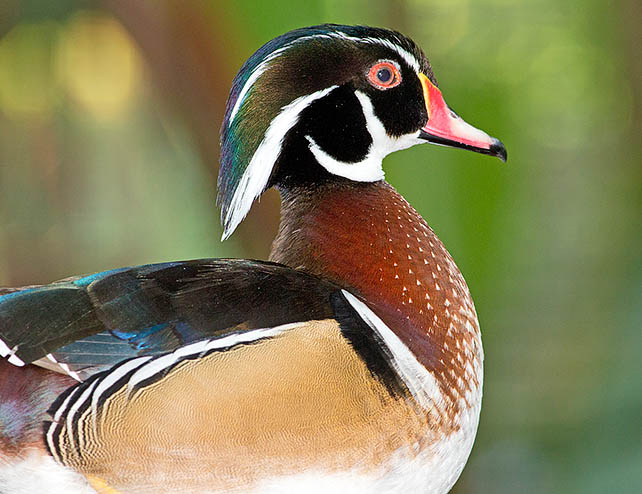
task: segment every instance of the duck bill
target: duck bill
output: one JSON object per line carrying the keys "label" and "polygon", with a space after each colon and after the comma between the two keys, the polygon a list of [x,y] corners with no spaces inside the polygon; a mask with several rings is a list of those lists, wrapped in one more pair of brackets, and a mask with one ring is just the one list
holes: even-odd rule
{"label": "duck bill", "polygon": [[441,91],[423,74],[419,75],[421,81],[427,111],[429,116],[427,124],[420,131],[419,138],[438,145],[460,148],[497,157],[505,162],[507,158],[507,152],[502,142],[480,130],[468,124],[449,108],[444,100]]}

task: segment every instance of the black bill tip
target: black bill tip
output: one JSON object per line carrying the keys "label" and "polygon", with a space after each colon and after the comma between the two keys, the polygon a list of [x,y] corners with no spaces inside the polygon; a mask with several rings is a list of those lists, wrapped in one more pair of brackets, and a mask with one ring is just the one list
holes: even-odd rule
{"label": "black bill tip", "polygon": [[507,162],[507,152],[505,147],[503,143],[497,139],[493,139],[493,141],[489,149],[489,154],[497,157],[503,162]]}

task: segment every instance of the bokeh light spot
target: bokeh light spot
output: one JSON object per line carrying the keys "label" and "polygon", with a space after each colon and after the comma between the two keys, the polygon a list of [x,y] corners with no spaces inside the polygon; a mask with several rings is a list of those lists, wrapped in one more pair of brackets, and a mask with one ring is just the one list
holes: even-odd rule
{"label": "bokeh light spot", "polygon": [[58,23],[49,20],[37,23],[19,24],[0,40],[0,110],[10,118],[25,119],[49,116],[60,99],[60,90],[52,75],[52,47],[59,37],[60,29]]}
{"label": "bokeh light spot", "polygon": [[72,100],[98,120],[108,120],[119,117],[132,101],[141,79],[141,62],[134,43],[118,22],[111,17],[98,13],[81,11],[72,17],[62,35],[57,48],[57,65],[58,77]]}

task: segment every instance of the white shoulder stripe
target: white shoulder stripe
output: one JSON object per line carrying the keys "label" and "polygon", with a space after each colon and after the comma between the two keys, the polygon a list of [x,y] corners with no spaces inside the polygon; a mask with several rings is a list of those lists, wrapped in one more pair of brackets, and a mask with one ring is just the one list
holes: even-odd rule
{"label": "white shoulder stripe", "polygon": [[69,404],[81,388],[77,386],[66,398],[63,402],[58,408],[53,416],[53,421],[54,423],[59,421],[62,415],[66,410]]}
{"label": "white shoulder stripe", "polygon": [[385,344],[393,356],[393,366],[419,404],[426,409],[436,407],[441,408],[444,404],[443,395],[435,378],[416,358],[408,348],[390,328],[369,308],[362,302],[346,290],[342,290],[343,295],[362,318],[379,336]]}

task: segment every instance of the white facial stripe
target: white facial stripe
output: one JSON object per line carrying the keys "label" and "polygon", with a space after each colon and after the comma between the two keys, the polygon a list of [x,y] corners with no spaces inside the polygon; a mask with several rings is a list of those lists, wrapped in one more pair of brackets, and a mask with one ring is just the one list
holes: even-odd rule
{"label": "white facial stripe", "polygon": [[366,94],[360,91],[354,91],[361,105],[363,113],[366,120],[366,128],[372,138],[372,142],[365,158],[359,162],[348,163],[337,160],[321,149],[311,136],[305,136],[310,144],[309,148],[318,162],[330,173],[352,180],[364,182],[372,182],[384,179],[385,175],[382,166],[382,161],[384,157],[392,152],[410,147],[423,142],[418,139],[419,131],[398,137],[390,137],[387,133],[384,126],[375,114],[371,100]]}
{"label": "white facial stripe", "polygon": [[[256,81],[267,68],[270,63],[293,45],[293,43],[291,43],[273,52],[262,62],[255,68],[244,85],[240,93],[230,114],[230,117],[228,123],[228,127],[230,126],[236,115],[247,94]],[[300,39],[307,39],[308,37]]]}
{"label": "white facial stripe", "polygon": [[277,58],[286,51],[296,44],[313,38],[324,37],[330,37],[325,35],[313,35],[299,38],[276,50],[266,57],[264,61],[259,64],[254,70],[244,85],[240,93],[230,114],[230,117],[228,123],[228,127],[230,126],[236,115],[247,94],[256,81],[266,70],[271,62]]}
{"label": "white facial stripe", "polygon": [[379,148],[383,148],[382,142],[391,141],[391,140],[388,136],[384,126],[374,113],[374,108],[370,99],[366,94],[360,91],[355,91],[355,95],[360,102],[366,122],[366,127],[373,140],[369,153],[370,154],[377,153],[380,160],[387,154],[393,150],[393,146],[384,146],[388,149],[376,149]]}
{"label": "white facial stripe", "polygon": [[372,138],[372,142],[365,158],[359,162],[346,163],[337,160],[322,150],[310,136],[305,137],[310,143],[310,149],[317,161],[328,171],[333,174],[357,181],[372,182],[384,179],[385,175],[382,166],[383,157],[391,150],[384,149],[387,139],[386,131],[379,119],[375,116],[373,107],[368,96],[359,91],[354,91],[361,104],[366,123],[366,127]]}
{"label": "white facial stripe", "polygon": [[253,202],[263,191],[268,181],[275,163],[281,151],[283,139],[287,133],[298,121],[301,112],[314,101],[325,96],[339,86],[335,85],[299,98],[282,108],[281,112],[271,121],[262,141],[257,148],[234,193],[224,223],[225,227],[221,240],[227,239],[247,214]]}
{"label": "white facial stripe", "polygon": [[371,309],[349,292],[342,290],[343,295],[367,324],[377,333],[393,356],[393,365],[413,396],[421,406],[427,409],[434,407],[441,407],[444,402],[442,393],[435,378],[416,358],[408,348],[399,338]]}
{"label": "white facial stripe", "polygon": [[372,38],[367,38],[368,42],[379,44],[383,45],[397,52],[418,75],[420,72],[420,65],[418,61],[414,55],[388,40]]}
{"label": "white facial stripe", "polygon": [[238,96],[234,106],[230,114],[228,122],[228,127],[230,127],[238,111],[248,92],[253,85],[260,76],[266,69],[268,64],[271,59],[269,59],[260,64],[249,77]]}
{"label": "white facial stripe", "polygon": [[376,157],[374,153],[369,153],[364,160],[354,163],[347,163],[339,161],[334,158],[321,149],[311,136],[305,136],[310,143],[309,148],[317,161],[329,172],[334,175],[342,176],[351,180],[363,182],[372,182],[384,179],[385,175],[382,168],[382,161]]}
{"label": "white facial stripe", "polygon": [[228,127],[230,126],[249,91],[257,80],[265,71],[270,63],[294,45],[311,39],[320,38],[339,38],[361,43],[379,44],[393,50],[400,55],[418,75],[420,72],[420,65],[415,56],[406,50],[386,39],[374,38],[370,37],[364,38],[360,38],[348,35],[342,32],[331,32],[331,33],[311,35],[299,38],[276,50],[267,57],[254,70],[242,88],[231,112],[228,122]]}
{"label": "white facial stripe", "polygon": [[418,75],[420,71],[420,65],[415,56],[406,50],[386,39],[369,37],[365,38],[360,38],[347,35],[347,34],[338,32],[333,34],[338,37],[352,41],[357,42],[382,45],[398,53]]}

